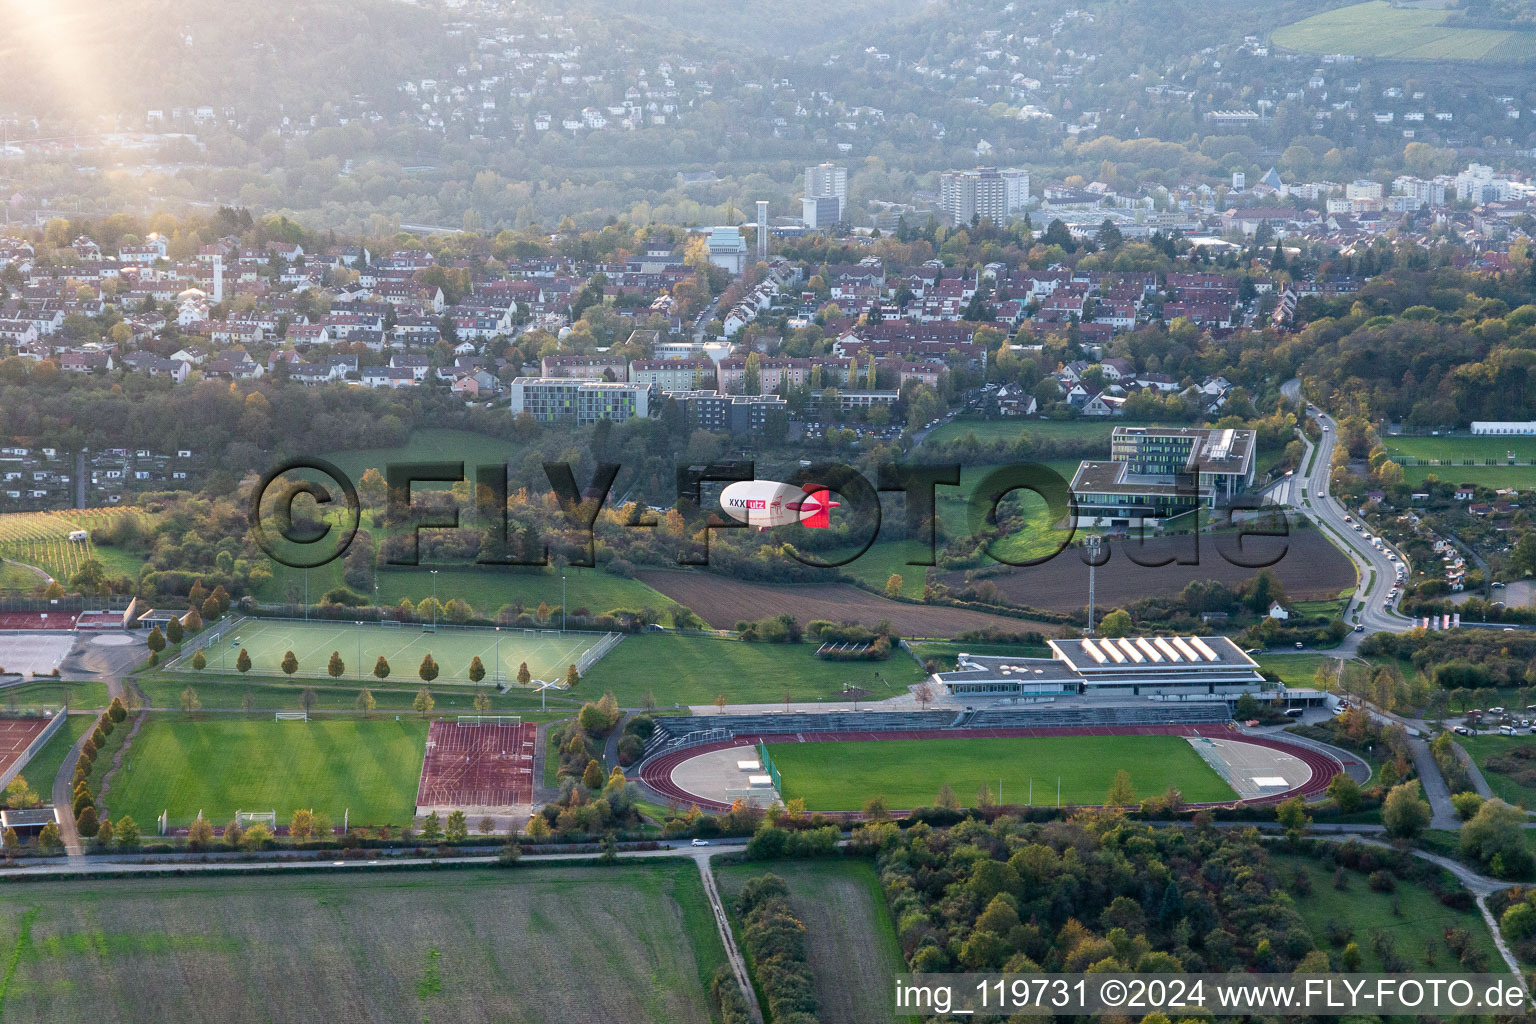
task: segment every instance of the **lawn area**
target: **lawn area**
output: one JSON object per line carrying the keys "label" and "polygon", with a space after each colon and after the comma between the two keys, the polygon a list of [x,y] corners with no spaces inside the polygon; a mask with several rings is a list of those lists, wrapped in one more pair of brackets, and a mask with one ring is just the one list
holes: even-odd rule
{"label": "lawn area", "polygon": [[1348,602],[1344,599],[1336,599],[1332,600],[1323,600],[1301,601],[1294,602],[1294,610],[1304,616],[1314,616],[1323,615],[1333,618],[1339,618],[1343,613],[1345,607]]}
{"label": "lawn area", "polygon": [[[711,1024],[708,980],[725,959],[698,870],[691,862],[655,861],[604,869],[527,865],[511,873],[486,870],[338,875],[200,876],[42,884],[13,890],[0,908],[0,943],[8,954],[2,1020],[35,1024],[64,1024],[102,1017],[103,993],[111,992],[109,1019],[126,1024],[161,1024],[169,1019],[438,1021],[459,1024],[563,1024],[574,1021],[622,1021],[634,1024]],[[573,984],[572,964],[600,971],[600,981]]]}
{"label": "lawn area", "polygon": [[835,700],[847,684],[870,692],[874,700],[896,695],[922,678],[921,669],[909,658],[896,652],[885,662],[827,662],[813,656],[817,644],[759,644],[711,638],[652,633],[628,637],[590,669],[573,695],[592,699],[612,690],[622,707],[641,707],[648,692],[658,705],[710,704],[721,694],[731,703],[778,703],[788,696],[793,701]]}
{"label": "lawn area", "polygon": [[[442,565],[435,579],[437,599],[445,604],[456,597],[465,601],[481,616],[494,617],[503,606],[520,604],[532,613],[542,603],[548,605],[557,621],[561,598],[561,573],[553,569],[506,567],[488,569]],[[637,580],[623,578],[599,569],[568,567],[562,572],[566,577],[566,598],[572,611],[584,608],[597,615],[616,609],[638,610],[649,607],[667,615],[677,602]],[[377,575],[377,591],[367,596],[374,603],[393,607],[406,597],[416,604],[434,595],[434,579],[426,565],[415,567],[381,568]],[[272,564],[273,578],[261,587],[257,596],[265,602],[298,603],[304,599],[304,573]],[[310,602],[317,604],[326,591],[344,585],[341,559],[311,571],[309,583]]]}
{"label": "lawn area", "polygon": [[957,418],[934,429],[925,439],[925,443],[942,444],[959,440],[969,434],[974,434],[981,443],[987,444],[1001,441],[1012,443],[1025,433],[1044,439],[1070,439],[1102,444],[1107,453],[1110,437],[1115,426],[1146,424],[1088,418],[1073,420],[1011,419],[988,420],[964,418]]}
{"label": "lawn area", "polygon": [[7,592],[28,594],[44,586],[46,582],[36,572],[16,562],[0,560],[0,592]]}
{"label": "lawn area", "polygon": [[310,722],[257,720],[188,720],[162,713],[150,716],[134,739],[106,798],[112,817],[128,814],[147,828],[166,810],[173,825],[188,825],[200,812],[218,825],[233,818],[237,810],[276,810],[278,823],[285,824],[297,808],[312,808],[340,823],[349,810],[352,825],[410,824],[428,727],[424,720],[315,720]]}
{"label": "lawn area", "polygon": [[1276,46],[1315,54],[1345,54],[1361,57],[1383,57],[1404,60],[1445,60],[1504,61],[1521,59],[1536,53],[1536,40],[1526,33],[1494,29],[1459,28],[1442,26],[1448,11],[1435,9],[1415,9],[1394,6],[1383,0],[1374,0],[1324,12],[1276,30],[1271,38]]}
{"label": "lawn area", "polygon": [[1536,466],[1419,466],[1403,466],[1405,482],[1411,486],[1422,485],[1431,474],[1442,482],[1458,485],[1467,484],[1497,489],[1502,488],[1530,489],[1536,488]]}
{"label": "lawn area", "polygon": [[[1362,957],[1361,971],[1374,972],[1384,970],[1373,939],[1379,932],[1390,936],[1397,955],[1416,968],[1443,971],[1459,970],[1459,966],[1444,945],[1443,930],[1454,927],[1466,929],[1486,956],[1489,971],[1501,969],[1503,962],[1481,917],[1475,910],[1460,911],[1444,906],[1428,889],[1399,880],[1393,894],[1371,891],[1365,875],[1346,870],[1347,888],[1341,891],[1334,888],[1333,873],[1318,862],[1305,856],[1271,853],[1274,863],[1306,872],[1312,886],[1307,896],[1291,889],[1297,911],[1308,926],[1318,947],[1336,954],[1343,948],[1328,945],[1328,923],[1333,922],[1351,928]],[[1432,944],[1434,951],[1433,967],[1427,967],[1426,950]],[[1393,914],[1394,902],[1401,914]]]}
{"label": "lawn area", "polygon": [[71,681],[33,680],[0,691],[0,704],[8,710],[20,708],[42,706],[67,706],[72,709],[105,709],[110,701],[105,683],[93,681]]}
{"label": "lawn area", "polygon": [[1253,656],[1261,670],[1275,673],[1288,686],[1315,688],[1314,676],[1318,667],[1326,664],[1330,671],[1336,670],[1338,659],[1319,653],[1304,652],[1296,654],[1274,654]]}
{"label": "lawn area", "polygon": [[[1511,804],[1536,810],[1536,735],[1509,737],[1495,734],[1456,737],[1457,742],[1465,749],[1480,769],[1495,795]],[[1514,768],[1514,772],[1497,770],[1489,765],[1490,758],[1505,769]],[[1530,759],[1500,758],[1517,751]]]}
{"label": "lawn area", "polygon": [[298,666],[294,677],[329,681],[329,657],[334,651],[343,660],[343,680],[370,684],[377,681],[373,674],[378,658],[384,658],[397,685],[415,679],[428,653],[441,669],[436,681],[469,683],[473,658],[481,658],[485,685],[516,679],[521,664],[527,663],[532,679],[543,682],[563,681],[569,667],[602,638],[601,633],[441,626],[433,633],[416,624],[349,623],[326,620],[304,621],[247,618],[234,624],[219,624],[223,638],[207,641],[205,669],[194,668],[191,649],[184,646],[178,659],[167,663],[167,670],[192,674],[236,676],[239,650],[247,650],[254,673],[277,676],[287,652],[294,653]]}
{"label": "lawn area", "polygon": [[1005,803],[1029,801],[1032,781],[1034,805],[1055,805],[1058,780],[1062,805],[1102,803],[1118,768],[1128,770],[1138,797],[1159,794],[1172,785],[1180,789],[1187,802],[1233,800],[1234,792],[1181,736],[1060,736],[1027,738],[778,743],[768,745],[769,754],[782,777],[784,800],[803,798],[809,810],[842,811],[861,809],[872,797],[883,796],[889,808],[906,809],[932,805],[940,786],[947,783],[963,806],[974,806],[982,786],[990,787],[992,800]]}
{"label": "lawn area", "polygon": [[1428,460],[1482,461],[1491,460],[1503,465],[1509,452],[1513,451],[1517,460],[1525,462],[1536,460],[1536,436],[1511,436],[1505,437],[1485,436],[1447,437],[1421,436],[1388,436],[1381,440],[1389,455]]}
{"label": "lawn area", "polygon": [[[853,1024],[894,1019],[890,977],[905,970],[895,932],[875,870],[869,862],[849,860],[818,860],[794,862],[730,864],[716,871],[723,899],[730,905],[748,881],[771,871],[786,881],[791,911],[806,927],[807,956],[814,974],[814,986],[819,1005],[817,1020],[825,1024]],[[733,910],[733,922],[741,928]]]}
{"label": "lawn area", "polygon": [[21,774],[29,783],[33,789],[51,800],[52,786],[73,744],[84,734],[94,728],[99,716],[88,714],[74,714],[68,716],[61,727],[23,768]]}

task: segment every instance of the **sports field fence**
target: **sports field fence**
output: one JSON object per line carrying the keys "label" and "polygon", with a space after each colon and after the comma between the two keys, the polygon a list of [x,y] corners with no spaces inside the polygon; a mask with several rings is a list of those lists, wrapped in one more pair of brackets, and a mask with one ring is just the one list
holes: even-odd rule
{"label": "sports field fence", "polygon": [[[215,664],[214,649],[239,637],[242,629],[256,629],[270,624],[290,624],[317,629],[328,627],[335,630],[384,629],[403,640],[415,633],[483,638],[492,645],[498,635],[508,641],[520,639],[577,644],[598,638],[573,658],[564,655],[547,669],[548,679],[535,681],[564,687],[566,666],[573,663],[581,676],[620,643],[626,634],[613,631],[571,630],[420,623],[405,623],[389,620],[306,620],[302,618],[242,615],[232,619],[219,621],[183,641],[179,653],[163,665],[168,670],[190,669],[193,656],[200,650],[206,652],[210,665]],[[515,684],[508,669],[485,657],[486,676],[477,685],[489,687]],[[358,658],[342,644],[341,655],[353,654],[345,674],[337,681],[368,680],[371,663],[366,656],[361,660],[367,664],[350,664]],[[292,678],[323,681],[331,677],[323,665],[303,664]],[[233,667],[234,649],[220,651],[226,656],[218,671],[226,672]],[[443,683],[469,684],[455,672],[440,679]],[[263,668],[261,673],[271,675],[271,668]],[[403,666],[392,665],[397,674]]]}
{"label": "sports field fence", "polygon": [[781,794],[783,793],[783,788],[781,776],[768,750],[767,745],[759,739],[757,746],[760,762],[765,772],[771,779],[775,790]]}

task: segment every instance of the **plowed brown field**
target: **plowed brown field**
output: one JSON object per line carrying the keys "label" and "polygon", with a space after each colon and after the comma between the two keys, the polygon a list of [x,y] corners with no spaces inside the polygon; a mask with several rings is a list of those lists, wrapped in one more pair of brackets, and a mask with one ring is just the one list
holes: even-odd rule
{"label": "plowed brown field", "polygon": [[965,631],[992,627],[1015,633],[1037,629],[1053,637],[1062,627],[965,609],[909,604],[886,599],[847,584],[813,584],[775,585],[744,582],[701,572],[653,570],[636,574],[644,583],[694,610],[714,628],[729,629],[742,620],[752,621],[784,613],[793,614],[802,624],[817,619],[860,622],[869,626],[887,618],[899,635],[911,637],[950,637]]}
{"label": "plowed brown field", "polygon": [[[1191,581],[1216,579],[1234,588],[1255,575],[1258,569],[1232,564],[1209,536],[1201,538],[1196,565],[1171,564],[1157,567],[1133,562],[1126,542],[1110,542],[1110,558],[1095,574],[1096,603],[1101,610],[1126,605],[1146,596],[1175,596]],[[1284,554],[1270,567],[1282,582],[1289,600],[1330,600],[1357,582],[1352,564],[1318,529],[1296,530],[1286,539],[1253,538],[1245,543],[1243,561],[1257,561],[1284,548]],[[1013,569],[987,576],[1012,603],[1027,607],[1063,612],[1080,611],[1086,604],[1089,569],[1076,548],[1040,565]],[[1134,554],[1145,564],[1173,555],[1185,555],[1190,549],[1189,538],[1154,538]],[[952,589],[965,586],[963,573],[947,573],[939,578]]]}

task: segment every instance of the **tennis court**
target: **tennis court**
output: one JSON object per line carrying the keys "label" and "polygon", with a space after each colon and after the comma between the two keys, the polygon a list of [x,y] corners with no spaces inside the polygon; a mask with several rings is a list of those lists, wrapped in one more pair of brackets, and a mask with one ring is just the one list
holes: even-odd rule
{"label": "tennis court", "polygon": [[[390,680],[416,681],[424,657],[429,654],[439,667],[438,683],[467,683],[472,662],[478,656],[485,669],[484,685],[515,682],[519,666],[525,661],[535,682],[563,682],[571,663],[582,672],[618,642],[618,634],[439,625],[434,627],[411,623],[348,623],[246,618],[204,633],[194,640],[208,662],[202,673],[238,675],[237,661],[240,650],[245,648],[251,660],[250,676],[284,676],[281,666],[287,651],[292,651],[298,663],[295,678],[329,679],[328,664],[334,650],[344,663],[343,680],[376,681],[374,667],[381,656],[387,661]],[[174,671],[198,672],[193,666],[194,644],[190,642],[169,666]]]}

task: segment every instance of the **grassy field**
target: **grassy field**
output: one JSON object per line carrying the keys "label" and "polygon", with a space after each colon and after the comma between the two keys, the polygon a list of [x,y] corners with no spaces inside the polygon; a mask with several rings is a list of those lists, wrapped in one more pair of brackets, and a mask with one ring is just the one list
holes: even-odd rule
{"label": "grassy field", "polygon": [[[533,679],[545,682],[563,680],[569,666],[600,639],[601,634],[542,631],[532,634],[520,629],[444,628],[428,633],[419,625],[392,626],[318,621],[306,622],[248,619],[225,630],[225,636],[205,649],[207,664],[201,675],[238,675],[236,660],[240,649],[248,650],[254,674],[278,675],[286,652],[293,651],[299,665],[294,677],[326,679],[330,654],[336,651],[344,662],[346,680],[370,683],[377,659],[384,656],[391,670],[390,678],[400,682],[416,681],[423,658],[430,653],[440,669],[439,681],[468,683],[472,660],[479,656],[486,671],[485,684],[515,679],[521,663],[526,662]],[[176,671],[199,673],[191,664],[191,650],[184,650],[180,658],[167,666]]]}
{"label": "grassy field", "polygon": [[232,819],[237,810],[276,810],[278,823],[285,825],[295,809],[307,807],[330,816],[338,824],[349,809],[352,825],[410,824],[423,757],[427,723],[421,720],[317,720],[308,722],[259,720],[188,720],[161,714],[150,717],[133,740],[106,798],[111,816],[131,815],[146,829],[166,810],[173,825],[187,825],[201,812],[217,825]]}
{"label": "grassy field", "polygon": [[1382,439],[1383,445],[1391,456],[1429,460],[1481,461],[1490,460],[1503,464],[1509,452],[1513,451],[1517,460],[1528,462],[1536,459],[1536,436],[1515,436],[1505,437],[1483,436],[1449,437],[1423,436],[1389,436]]}
{"label": "grassy field", "polygon": [[13,561],[0,561],[0,592],[28,594],[45,585],[43,579],[31,569]]}
{"label": "grassy field", "polygon": [[815,993],[819,1004],[817,1019],[824,1024],[851,1024],[909,1018],[893,1018],[890,977],[905,970],[895,932],[874,867],[865,861],[821,861],[731,864],[716,871],[723,898],[730,904],[749,880],[770,871],[786,880],[792,913],[806,926],[807,955],[814,974]]}
{"label": "grassy field", "polygon": [[90,681],[55,681],[46,679],[25,682],[0,691],[0,705],[9,710],[28,707],[47,706],[67,706],[72,709],[105,709],[110,702],[105,683]]}
{"label": "grassy field", "polygon": [[[487,570],[447,565],[440,567],[436,582],[437,599],[445,603],[454,598],[462,599],[483,616],[493,616],[504,606],[520,604],[531,612],[542,603],[557,611],[561,601],[561,573],[555,570],[510,567]],[[649,607],[668,616],[677,603],[638,580],[616,576],[599,569],[568,567],[562,572],[566,577],[566,599],[572,612],[584,608],[593,613],[604,613],[616,609],[638,610]],[[434,579],[426,566],[382,569],[377,573],[377,590],[367,595],[373,603],[393,606],[406,597],[416,604],[434,594]],[[259,589],[258,597],[265,602],[299,603],[304,598],[304,573],[273,564],[274,576]],[[311,571],[309,583],[310,599],[316,603],[329,590],[343,585],[343,563],[339,560]]]}
{"label": "grassy field", "polygon": [[[1435,958],[1431,970],[1452,971],[1459,967],[1443,943],[1443,931],[1452,927],[1466,928],[1486,957],[1489,971],[1503,968],[1489,931],[1477,911],[1458,911],[1445,906],[1425,888],[1400,881],[1392,894],[1371,891],[1363,874],[1346,871],[1347,890],[1335,890],[1331,872],[1310,858],[1272,853],[1272,861],[1289,869],[1305,871],[1311,883],[1311,893],[1303,896],[1291,889],[1297,910],[1313,934],[1318,947],[1337,954],[1342,947],[1330,947],[1327,936],[1330,921],[1352,928],[1362,957],[1361,971],[1371,972],[1384,970],[1373,939],[1379,932],[1390,936],[1397,954],[1416,968],[1427,969],[1426,951],[1432,944]],[[1401,914],[1393,914],[1394,902]]]}
{"label": "grassy field", "polygon": [[[1524,783],[1511,775],[1489,768],[1487,763],[1489,758],[1518,749],[1536,749],[1536,736],[1528,735],[1509,737],[1495,734],[1457,737],[1457,741],[1468,753],[1481,770],[1494,794],[1509,803],[1528,808],[1536,808],[1536,778],[1530,783]],[[1536,766],[1536,760],[1526,763]]]}
{"label": "grassy field", "polygon": [[51,794],[53,783],[73,744],[86,732],[94,728],[98,716],[86,714],[68,715],[63,725],[22,769],[21,776],[27,779],[33,790],[47,797]]}
{"label": "grassy field", "polygon": [[1325,664],[1332,670],[1336,668],[1337,659],[1321,654],[1303,652],[1293,655],[1265,655],[1253,656],[1262,670],[1275,673],[1285,683],[1290,686],[1314,688],[1314,675],[1318,667]]}
{"label": "grassy field", "polygon": [[982,786],[990,787],[993,801],[1001,784],[1003,803],[1027,801],[1032,779],[1034,804],[1054,805],[1058,778],[1062,804],[1101,804],[1118,769],[1127,768],[1138,796],[1156,795],[1175,785],[1191,803],[1234,799],[1232,790],[1183,738],[1166,736],[1062,736],[1036,738],[872,741],[769,744],[768,751],[783,779],[783,799],[804,798],[808,810],[860,810],[871,797],[883,796],[889,807],[903,809],[932,805],[940,786],[947,782],[963,806],[974,806]]}
{"label": "grassy field", "polygon": [[[603,870],[527,866],[511,874],[488,871],[187,878],[45,884],[15,890],[0,907],[0,944],[9,968],[4,977],[0,1020],[47,1024],[109,1019],[127,1024],[160,1024],[168,1020],[413,1020],[475,1024],[623,1021],[638,1024],[710,1024],[707,982],[724,957],[698,871],[692,863],[652,862]],[[598,972],[589,983],[573,983],[575,963]]]}
{"label": "grassy field", "polygon": [[1536,466],[1404,466],[1404,481],[1411,486],[1420,486],[1432,475],[1442,482],[1457,485],[1467,484],[1492,488],[1536,489]]}
{"label": "grassy field", "polygon": [[815,644],[756,644],[710,638],[655,634],[630,636],[588,671],[574,695],[593,699],[607,691],[613,691],[622,707],[642,707],[648,691],[658,705],[710,704],[722,693],[730,703],[781,703],[788,694],[793,701],[836,700],[846,684],[871,692],[875,700],[898,694],[922,678],[922,671],[908,656],[894,654],[885,662],[830,663],[814,657]]}
{"label": "grassy field", "polygon": [[1527,33],[1490,29],[1453,28],[1442,26],[1448,12],[1443,10],[1396,7],[1383,0],[1374,0],[1324,12],[1274,31],[1272,41],[1277,46],[1308,53],[1353,55],[1359,57],[1382,57],[1405,60],[1463,60],[1493,62],[1523,59],[1536,53],[1536,38]]}
{"label": "grassy field", "polygon": [[[76,530],[93,530],[105,527],[115,518],[135,511],[123,507],[49,512],[14,513],[0,516],[0,557],[39,568],[66,584],[88,557],[98,559],[110,576],[127,575],[136,578],[144,560],[118,548],[98,546],[89,540],[81,542],[68,540],[69,533]],[[34,574],[30,580],[23,574],[9,570],[0,580],[5,587],[30,591],[38,581]]]}
{"label": "grassy field", "polygon": [[1059,439],[1066,438],[1102,443],[1107,452],[1109,440],[1115,426],[1148,424],[1087,418],[1076,420],[1007,419],[989,420],[957,418],[934,429],[925,439],[925,443],[942,444],[959,440],[969,434],[974,434],[981,443],[1007,442],[1012,443],[1025,433],[1041,438]]}

